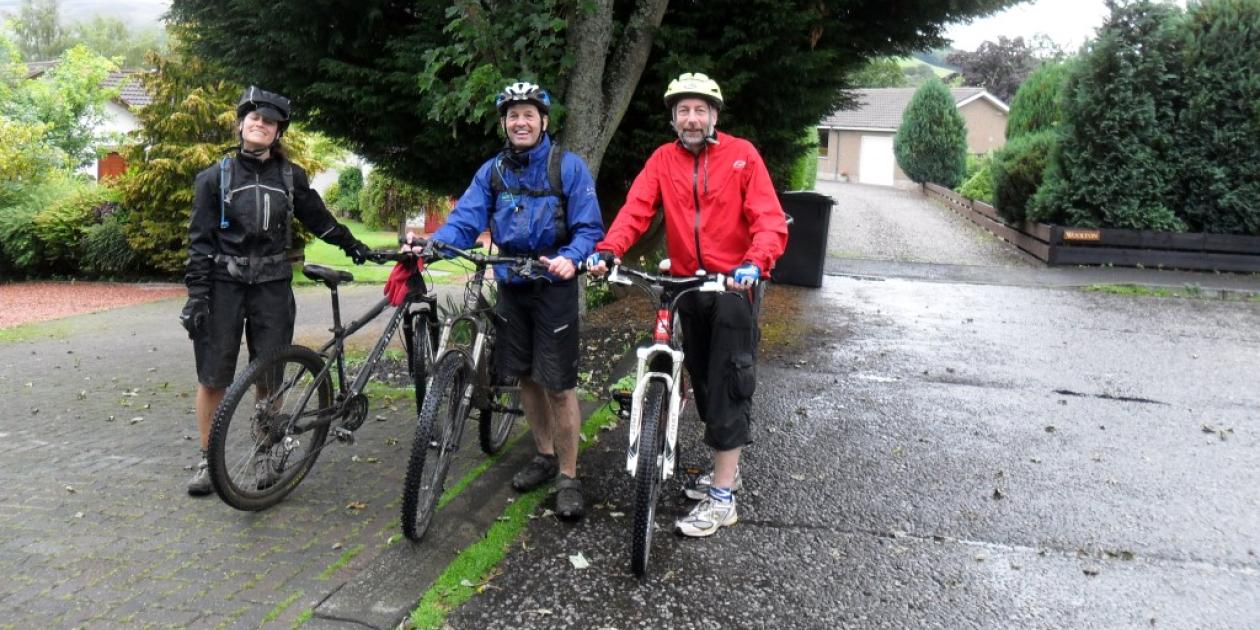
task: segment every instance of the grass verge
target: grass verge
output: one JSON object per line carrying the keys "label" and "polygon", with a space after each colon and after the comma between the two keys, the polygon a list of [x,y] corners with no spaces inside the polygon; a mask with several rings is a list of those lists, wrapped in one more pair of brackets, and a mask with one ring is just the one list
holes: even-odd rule
{"label": "grass verge", "polygon": [[[513,543],[517,540],[529,521],[529,517],[547,496],[547,488],[540,488],[529,493],[521,495],[505,509],[503,514],[491,527],[482,539],[464,549],[447,567],[421,599],[409,618],[413,627],[423,629],[441,628],[448,614],[482,589]],[[580,449],[596,442],[591,438],[607,425],[616,423],[617,418],[609,406],[602,406],[583,423]]]}
{"label": "grass verge", "polygon": [[34,322],[0,330],[0,343],[24,341],[44,337],[55,339],[69,337],[71,326],[61,319],[41,322]]}

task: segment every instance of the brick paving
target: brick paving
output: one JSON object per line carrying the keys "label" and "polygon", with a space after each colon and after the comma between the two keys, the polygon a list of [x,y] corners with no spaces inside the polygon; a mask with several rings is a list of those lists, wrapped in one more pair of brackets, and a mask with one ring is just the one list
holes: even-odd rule
{"label": "brick paving", "polygon": [[[373,560],[398,532],[398,501],[412,429],[410,400],[402,400],[392,409],[373,408],[354,445],[329,445],[303,484],[281,504],[261,513],[238,512],[212,497],[193,499],[184,492],[197,452],[192,393],[195,383],[191,347],[176,319],[183,300],[169,300],[60,320],[39,335],[0,344],[0,398],[6,413],[0,416],[0,575],[0,628],[57,627],[128,628],[147,627],[288,626]],[[329,324],[326,290],[299,289],[299,340],[324,337]],[[343,288],[343,313],[359,313],[379,295],[379,287]],[[367,331],[357,337],[367,344],[375,338]],[[361,510],[346,507],[354,501],[367,505]]]}

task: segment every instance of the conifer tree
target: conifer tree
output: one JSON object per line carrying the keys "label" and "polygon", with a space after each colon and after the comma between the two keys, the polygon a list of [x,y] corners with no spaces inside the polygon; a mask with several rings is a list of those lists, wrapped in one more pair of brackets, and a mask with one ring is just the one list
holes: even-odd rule
{"label": "conifer tree", "polygon": [[1191,6],[1188,13],[1184,81],[1193,91],[1188,94],[1178,121],[1176,145],[1185,197],[1183,216],[1191,231],[1260,235],[1260,86],[1260,3],[1250,0],[1207,0]]}
{"label": "conifer tree", "polygon": [[1057,128],[1062,119],[1060,100],[1069,66],[1067,63],[1050,61],[1043,64],[1025,80],[1011,102],[1005,138],[1009,141],[1023,135]]}
{"label": "conifer tree", "polygon": [[938,79],[926,83],[916,91],[904,113],[901,125],[894,137],[894,153],[901,168],[914,182],[933,183],[950,188],[957,186],[966,171],[966,126],[949,91]]}
{"label": "conifer tree", "polygon": [[1111,14],[1068,77],[1065,89],[1062,132],[1030,215],[1035,218],[1070,225],[1184,231],[1187,224],[1176,215],[1183,199],[1178,182],[1177,138],[1174,130],[1184,87],[1180,78],[1181,10],[1174,4],[1144,0],[1107,0]]}

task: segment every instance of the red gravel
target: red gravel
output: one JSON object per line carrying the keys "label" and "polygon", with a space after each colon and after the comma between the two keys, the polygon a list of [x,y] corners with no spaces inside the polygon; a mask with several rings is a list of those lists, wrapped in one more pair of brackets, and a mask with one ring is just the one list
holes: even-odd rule
{"label": "red gravel", "polygon": [[186,294],[186,290],[182,285],[173,283],[134,283],[80,282],[57,282],[0,283],[0,329],[8,328],[13,326],[163,299]]}

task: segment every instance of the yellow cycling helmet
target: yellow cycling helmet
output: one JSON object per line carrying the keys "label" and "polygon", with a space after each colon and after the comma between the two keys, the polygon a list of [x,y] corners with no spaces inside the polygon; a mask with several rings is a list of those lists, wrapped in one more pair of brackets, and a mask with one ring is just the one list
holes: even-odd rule
{"label": "yellow cycling helmet", "polygon": [[717,110],[723,106],[723,98],[719,85],[703,73],[684,73],[669,83],[664,96],[665,105],[672,109],[678,100],[686,96],[694,96],[702,98],[710,102]]}

